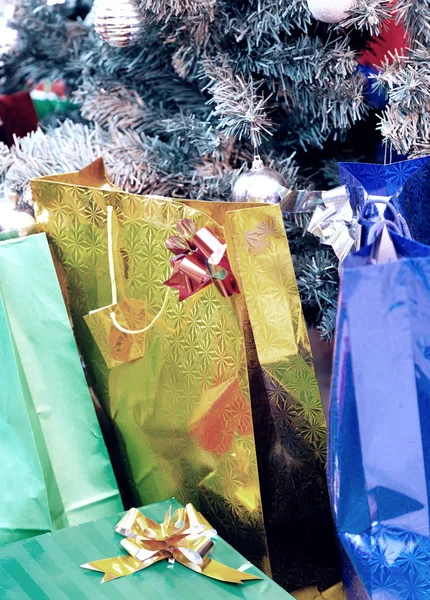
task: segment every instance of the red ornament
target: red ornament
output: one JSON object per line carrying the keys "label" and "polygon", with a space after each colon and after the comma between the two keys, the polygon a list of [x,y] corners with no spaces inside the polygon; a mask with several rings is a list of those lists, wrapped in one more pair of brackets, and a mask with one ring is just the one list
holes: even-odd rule
{"label": "red ornament", "polygon": [[380,67],[385,57],[396,50],[400,53],[404,50],[407,45],[407,34],[403,25],[402,24],[396,25],[395,21],[393,18],[388,24],[388,29],[379,36],[374,38],[370,43],[371,50],[367,50],[361,53],[358,63],[364,66],[369,65]]}

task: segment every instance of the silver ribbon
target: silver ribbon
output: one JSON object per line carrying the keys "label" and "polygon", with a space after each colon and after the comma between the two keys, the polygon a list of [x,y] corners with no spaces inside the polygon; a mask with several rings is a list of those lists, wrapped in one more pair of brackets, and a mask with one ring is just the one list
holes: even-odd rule
{"label": "silver ribbon", "polygon": [[313,212],[317,206],[322,203],[322,195],[326,192],[318,191],[296,190],[288,190],[280,203],[280,207],[283,212],[296,214],[299,213],[306,213]]}
{"label": "silver ribbon", "polygon": [[350,202],[349,192],[346,186],[340,186],[328,191],[321,192],[321,203],[315,207],[311,220],[308,226],[307,231],[319,238],[323,244],[331,246],[341,262],[354,249],[358,248],[360,237],[360,228],[357,217],[354,214]]}

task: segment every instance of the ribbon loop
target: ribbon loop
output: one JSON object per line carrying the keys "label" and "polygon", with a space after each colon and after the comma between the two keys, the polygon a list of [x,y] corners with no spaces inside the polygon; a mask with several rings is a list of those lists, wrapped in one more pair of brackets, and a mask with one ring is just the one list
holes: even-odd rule
{"label": "ribbon loop", "polygon": [[204,227],[197,231],[191,219],[181,219],[176,226],[179,235],[169,236],[164,245],[172,252],[173,256],[170,260],[173,266],[171,277],[164,284],[179,290],[179,300],[182,301],[213,282],[224,298],[239,292],[236,280],[232,272],[227,256],[227,245],[217,238],[210,229]]}
{"label": "ribbon loop", "polygon": [[354,216],[350,201],[348,190],[345,186],[341,186],[321,193],[322,204],[318,205],[315,209],[307,230],[320,239],[322,243],[331,246],[334,250],[337,256],[341,261],[349,254],[356,244],[356,236],[358,221]]}
{"label": "ribbon loop", "polygon": [[178,509],[172,516],[170,507],[162,524],[157,523],[146,517],[135,508],[129,510],[114,529],[125,538],[121,542],[121,546],[127,551],[128,555],[95,561],[81,565],[82,568],[102,572],[104,576],[102,582],[108,581],[133,574],[148,567],[156,562],[167,559],[171,563],[178,562],[184,566],[201,574],[222,581],[232,583],[241,583],[247,580],[257,580],[261,578],[248,573],[236,570],[211,559],[208,556],[214,545],[213,537],[216,533],[208,522],[192,505],[188,504],[185,508]]}

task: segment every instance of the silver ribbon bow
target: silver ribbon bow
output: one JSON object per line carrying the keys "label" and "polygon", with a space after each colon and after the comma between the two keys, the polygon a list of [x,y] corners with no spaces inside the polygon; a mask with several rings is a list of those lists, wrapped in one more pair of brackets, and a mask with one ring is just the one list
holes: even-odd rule
{"label": "silver ribbon bow", "polygon": [[351,206],[349,193],[346,186],[340,186],[331,190],[321,192],[321,203],[315,207],[311,220],[308,226],[307,231],[319,238],[323,244],[331,246],[341,262],[354,249],[358,249],[360,237],[360,226]]}

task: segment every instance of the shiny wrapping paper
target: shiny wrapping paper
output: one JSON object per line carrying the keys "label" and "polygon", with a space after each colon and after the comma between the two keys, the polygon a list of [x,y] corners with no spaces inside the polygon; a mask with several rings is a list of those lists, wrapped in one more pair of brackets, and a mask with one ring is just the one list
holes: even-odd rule
{"label": "shiny wrapping paper", "polygon": [[[339,163],[339,173],[341,182],[348,188],[353,210],[358,214],[367,201],[377,198],[388,200],[401,215],[405,218],[410,230],[412,238],[421,243],[430,244],[430,229],[428,225],[430,213],[430,155],[419,158],[387,164],[371,164],[354,162],[348,163]],[[370,225],[380,218],[379,213],[383,214],[388,220],[392,218],[391,211],[386,211],[384,205],[376,204],[366,210],[366,223],[362,230],[362,244],[367,243],[367,234]]]}
{"label": "shiny wrapping paper", "polygon": [[0,243],[0,479],[2,487],[0,498],[0,545],[108,515],[122,509],[121,499],[85,379],[45,234]]}
{"label": "shiny wrapping paper", "polygon": [[392,233],[397,259],[391,262],[372,263],[374,248],[370,245],[347,258],[343,264],[333,379],[330,425],[329,480],[336,524],[342,545],[349,558],[345,584],[348,599],[395,600],[423,600],[429,597],[430,583],[430,521],[429,500],[430,478],[430,431],[429,427],[430,401],[430,248]]}
{"label": "shiny wrapping paper", "polygon": [[[174,495],[183,503],[192,502],[231,544],[290,590],[317,584],[322,590],[338,582],[337,557],[325,480],[326,427],[281,212],[278,206],[177,200],[128,194],[109,186],[101,159],[80,173],[41,178],[32,182],[39,227],[47,232],[55,254],[64,269],[75,332],[98,394],[115,425],[134,495],[134,504],[159,501]],[[171,252],[165,245],[169,236],[177,234],[176,226],[182,218],[189,218],[197,229],[204,227],[227,244],[228,259],[241,292],[225,298],[212,283],[180,302],[176,291],[171,291],[166,302],[164,282],[172,275]],[[120,303],[139,304],[144,314],[138,326],[144,329],[161,312],[156,324],[145,332],[144,354],[136,360],[115,356],[116,365],[109,369],[103,356],[112,352],[109,334],[89,323],[88,314],[113,305],[108,261],[107,206],[113,206],[118,225],[113,241]]]}
{"label": "shiny wrapping paper", "polygon": [[[291,596],[252,565],[222,539],[217,538],[210,556],[216,561],[239,571],[244,576],[254,576],[261,579],[246,582],[242,585],[234,585],[206,577],[185,567],[178,562],[170,564],[164,559],[135,574],[101,584],[101,573],[81,569],[80,565],[100,556],[126,555],[119,545],[122,538],[114,531],[121,514],[108,517],[22,542],[17,542],[0,549],[0,598],[6,600],[226,600],[294,600]],[[153,520],[162,521],[168,508],[181,509],[180,504],[173,499],[142,508],[145,515]]]}
{"label": "shiny wrapping paper", "polygon": [[254,581],[263,579],[257,575],[233,568],[213,559],[210,555],[215,546],[217,533],[200,512],[190,503],[186,507],[174,509],[170,504],[163,519],[159,522],[152,519],[146,514],[135,508],[129,509],[116,526],[115,531],[122,536],[121,546],[129,554],[100,559],[83,564],[81,568],[103,573],[102,583],[136,574],[160,561],[167,561],[171,564],[178,563],[203,576],[222,582],[240,585],[246,581]]}

